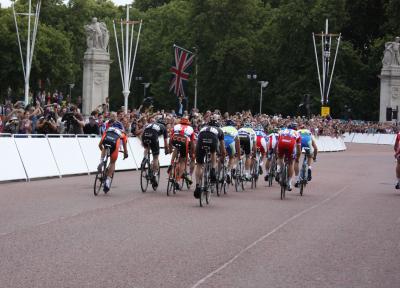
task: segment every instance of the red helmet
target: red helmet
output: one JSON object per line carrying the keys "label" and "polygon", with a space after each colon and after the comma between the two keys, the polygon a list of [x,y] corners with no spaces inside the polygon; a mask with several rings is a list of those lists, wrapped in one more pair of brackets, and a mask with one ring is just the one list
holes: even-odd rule
{"label": "red helmet", "polygon": [[186,125],[190,125],[190,123],[189,119],[183,117],[182,119],[181,117],[180,124]]}

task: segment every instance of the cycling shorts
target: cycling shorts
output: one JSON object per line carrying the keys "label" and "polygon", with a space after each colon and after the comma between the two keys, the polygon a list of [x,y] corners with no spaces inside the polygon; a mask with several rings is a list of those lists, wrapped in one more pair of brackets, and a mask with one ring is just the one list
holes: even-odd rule
{"label": "cycling shorts", "polygon": [[235,138],[233,136],[229,135],[225,135],[224,138],[225,146],[228,156],[234,156],[236,153],[236,145]]}
{"label": "cycling shorts", "polygon": [[246,156],[250,155],[251,152],[253,148],[253,140],[252,142],[250,136],[246,135],[239,135],[240,143],[240,145]]}
{"label": "cycling shorts", "polygon": [[153,130],[155,129],[148,128],[150,129],[145,129],[142,136],[142,143],[143,147],[148,148],[150,148],[154,156],[156,156],[160,154],[160,149],[158,135],[157,131]]}
{"label": "cycling shorts", "polygon": [[256,143],[257,147],[263,156],[266,154],[267,150],[267,143],[265,139],[265,137],[261,136],[257,136]]}
{"label": "cycling shorts", "polygon": [[291,137],[281,136],[277,144],[277,154],[279,158],[285,157],[286,158],[290,159],[294,159],[296,154],[296,139]]}
{"label": "cycling shorts", "polygon": [[102,137],[101,142],[104,147],[109,146],[110,146],[110,157],[111,161],[116,161],[118,158],[119,149],[121,140],[119,136],[116,133],[112,132],[106,132]]}
{"label": "cycling shorts", "polygon": [[218,143],[219,143],[217,135],[209,131],[205,131],[199,133],[196,149],[196,162],[199,164],[204,164],[204,159],[206,155],[206,151],[205,147],[209,147],[209,151],[212,153],[218,152]]}
{"label": "cycling shorts", "polygon": [[172,144],[175,148],[179,149],[180,157],[185,158],[187,158],[187,156],[189,152],[189,139],[185,136],[183,136],[179,134],[174,134],[172,138]]}

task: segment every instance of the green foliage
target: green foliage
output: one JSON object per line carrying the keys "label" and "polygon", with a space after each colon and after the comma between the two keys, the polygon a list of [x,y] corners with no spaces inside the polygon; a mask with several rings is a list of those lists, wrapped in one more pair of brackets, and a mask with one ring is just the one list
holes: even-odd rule
{"label": "green foliage", "polygon": [[[343,39],[331,88],[330,103],[334,117],[343,117],[346,107],[352,107],[353,117],[376,120],[379,103],[379,80],[377,76],[380,72],[384,44],[400,34],[398,19],[400,12],[397,0],[136,0],[130,13],[134,19],[143,19],[142,33],[134,75],[144,77],[144,82],[152,82],[151,93],[159,107],[174,109],[175,97],[168,91],[170,76],[169,68],[173,59],[173,43],[198,52],[198,102],[201,110],[216,108],[231,111],[246,109],[258,110],[260,85],[255,81],[251,82],[247,78],[248,71],[255,70],[258,76],[257,80],[268,80],[270,84],[264,92],[263,112],[271,113],[296,114],[305,93],[312,94],[313,113],[319,113],[320,97],[311,32],[318,33],[324,29],[325,19],[329,18],[330,32],[342,32]],[[106,23],[110,31],[110,51],[113,62],[110,73],[110,98],[114,110],[123,103],[120,74],[111,20],[125,18],[125,6],[117,7],[109,0],[71,0],[66,4],[60,0],[43,0],[41,18],[31,77],[31,85],[34,89],[38,79],[50,79],[51,89],[58,88],[67,92],[67,83],[76,83],[74,95],[79,95],[81,90],[83,55],[86,49],[84,27],[94,16]],[[23,91],[23,74],[11,8],[0,9],[0,97],[4,96],[8,85],[15,91]],[[131,89],[130,103],[137,107],[143,99],[143,85],[134,79]],[[194,88],[193,72],[189,84],[189,104],[193,106]],[[20,0],[15,2],[18,11],[27,10],[27,0]],[[26,21],[20,22],[21,39],[26,39]]]}

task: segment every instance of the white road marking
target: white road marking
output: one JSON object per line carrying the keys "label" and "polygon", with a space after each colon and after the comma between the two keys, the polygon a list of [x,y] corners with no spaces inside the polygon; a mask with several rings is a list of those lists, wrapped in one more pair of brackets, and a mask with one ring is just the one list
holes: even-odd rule
{"label": "white road marking", "polygon": [[348,186],[345,186],[337,192],[330,197],[306,209],[291,217],[276,227],[271,231],[258,239],[240,251],[233,257],[218,268],[214,270],[194,284],[191,288],[197,288],[219,272],[221,271],[237,260],[240,256],[255,246],[262,241],[266,239],[285,226],[291,222],[295,220],[305,214],[332,200],[338,196],[348,188]]}

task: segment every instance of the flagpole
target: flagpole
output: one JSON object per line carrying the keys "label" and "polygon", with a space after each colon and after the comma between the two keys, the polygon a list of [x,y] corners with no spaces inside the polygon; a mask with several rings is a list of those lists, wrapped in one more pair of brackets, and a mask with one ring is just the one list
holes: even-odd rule
{"label": "flagpole", "polygon": [[194,108],[197,109],[197,105],[198,87],[198,51],[197,47],[194,47],[195,51],[195,83],[194,103]]}
{"label": "flagpole", "polygon": [[173,44],[173,48],[175,48],[175,47],[180,49],[184,51],[195,55],[196,53],[193,52],[177,45],[175,44]]}

